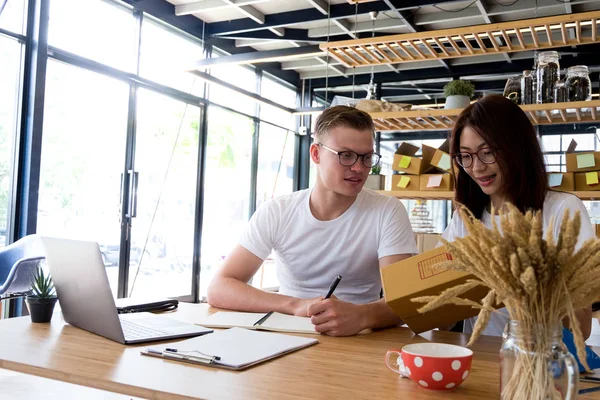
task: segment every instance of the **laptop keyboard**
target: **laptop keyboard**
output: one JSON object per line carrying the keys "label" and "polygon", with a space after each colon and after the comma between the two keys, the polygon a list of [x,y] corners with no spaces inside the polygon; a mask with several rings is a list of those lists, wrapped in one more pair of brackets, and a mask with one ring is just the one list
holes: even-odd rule
{"label": "laptop keyboard", "polygon": [[141,325],[129,320],[121,319],[121,324],[123,331],[126,340],[130,340],[150,338],[155,338],[165,336],[169,334],[168,332],[161,330]]}

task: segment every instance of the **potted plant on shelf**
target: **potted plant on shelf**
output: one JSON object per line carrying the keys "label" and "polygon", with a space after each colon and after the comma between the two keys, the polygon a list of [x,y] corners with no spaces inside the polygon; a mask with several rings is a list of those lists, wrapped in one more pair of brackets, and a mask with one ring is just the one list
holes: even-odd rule
{"label": "potted plant on shelf", "polygon": [[41,323],[50,322],[57,299],[53,280],[50,275],[45,275],[43,270],[39,265],[31,281],[31,294],[26,297],[26,302],[31,318],[32,322]]}
{"label": "potted plant on shelf", "polygon": [[464,108],[470,104],[470,100],[473,95],[475,91],[475,87],[470,81],[466,81],[458,79],[448,82],[444,87],[444,94],[446,97],[445,109]]}
{"label": "potted plant on shelf", "polygon": [[371,168],[371,174],[368,176],[364,186],[365,187],[372,190],[384,190],[385,186],[385,175],[381,175],[381,165],[376,165]]}

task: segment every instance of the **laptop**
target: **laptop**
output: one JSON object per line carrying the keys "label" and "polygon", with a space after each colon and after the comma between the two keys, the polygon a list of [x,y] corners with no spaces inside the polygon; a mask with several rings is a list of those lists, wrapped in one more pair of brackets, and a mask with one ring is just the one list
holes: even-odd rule
{"label": "laptop", "polygon": [[74,326],[123,344],[131,344],[204,335],[214,331],[204,327],[182,322],[166,317],[144,312],[124,314],[118,314],[98,244],[93,242],[38,236],[42,243],[45,251],[46,261],[55,284],[57,294],[64,320]]}

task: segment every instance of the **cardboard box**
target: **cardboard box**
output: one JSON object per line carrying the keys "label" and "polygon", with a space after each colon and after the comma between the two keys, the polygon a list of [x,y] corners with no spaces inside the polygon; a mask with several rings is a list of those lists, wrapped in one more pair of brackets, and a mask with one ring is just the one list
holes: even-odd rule
{"label": "cardboard box", "polygon": [[418,191],[420,186],[420,177],[415,175],[408,175],[405,174],[401,175],[392,175],[392,180],[391,189],[392,191],[401,190],[413,190]]}
{"label": "cardboard box", "polygon": [[[461,320],[472,317],[477,315],[479,311],[469,306],[446,305],[421,315],[417,310],[422,307],[424,303],[414,303],[409,300],[416,297],[438,295],[444,290],[461,284],[474,277],[466,273],[448,270],[439,272],[432,267],[436,264],[443,261],[451,260],[451,256],[447,251],[446,246],[438,248],[390,265],[381,269],[382,284],[386,302],[413,332],[418,333],[424,332],[440,326],[447,326]],[[460,297],[480,302],[490,289],[482,286],[477,286]]]}
{"label": "cardboard box", "polygon": [[548,183],[551,190],[562,191],[575,191],[575,184],[574,173],[570,172],[565,173],[555,172],[548,172]]}
{"label": "cardboard box", "polygon": [[420,176],[420,181],[419,190],[424,191],[450,191],[454,189],[454,182],[452,174],[425,174]]}
{"label": "cardboard box", "polygon": [[435,149],[425,145],[422,147],[428,147],[433,150],[433,155],[430,164],[434,167],[443,172],[451,172],[452,168],[452,160],[449,153],[449,142],[447,139],[439,148]]}
{"label": "cardboard box", "polygon": [[579,172],[574,174],[575,178],[575,190],[580,191],[600,191],[600,176],[598,171],[591,171],[589,172]]}
{"label": "cardboard box", "polygon": [[393,170],[406,173],[406,174],[419,175],[427,172],[433,168],[430,164],[430,162],[434,154],[434,149],[428,146],[424,146],[422,157],[415,157],[415,155],[420,148],[409,143],[403,142],[397,150],[394,156],[392,167]]}
{"label": "cardboard box", "polygon": [[578,142],[572,139],[566,152],[566,164],[567,172],[583,172],[596,171],[600,170],[600,152],[574,152]]}
{"label": "cardboard box", "polygon": [[415,233],[415,239],[419,253],[419,254],[435,249],[439,242],[440,242],[441,234],[423,233]]}

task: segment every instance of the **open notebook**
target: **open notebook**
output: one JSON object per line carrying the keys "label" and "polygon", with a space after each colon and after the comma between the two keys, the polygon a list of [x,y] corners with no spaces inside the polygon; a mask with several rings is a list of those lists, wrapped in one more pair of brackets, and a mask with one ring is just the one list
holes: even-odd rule
{"label": "open notebook", "polygon": [[294,333],[302,333],[319,334],[315,330],[314,325],[310,322],[310,318],[288,315],[275,312],[269,313],[226,312],[223,311],[212,314],[207,318],[194,323],[207,327],[214,328],[219,328],[240,327],[250,329],[276,331]]}
{"label": "open notebook", "polygon": [[[265,361],[318,343],[318,339],[266,332],[261,332],[238,328],[233,328],[226,330],[220,331],[176,343],[154,346],[140,352],[144,355],[163,358],[171,360],[237,370],[241,370]],[[182,354],[181,358],[175,358],[168,356],[170,350],[176,351],[176,354]],[[198,359],[201,355],[211,357],[210,362]]]}

